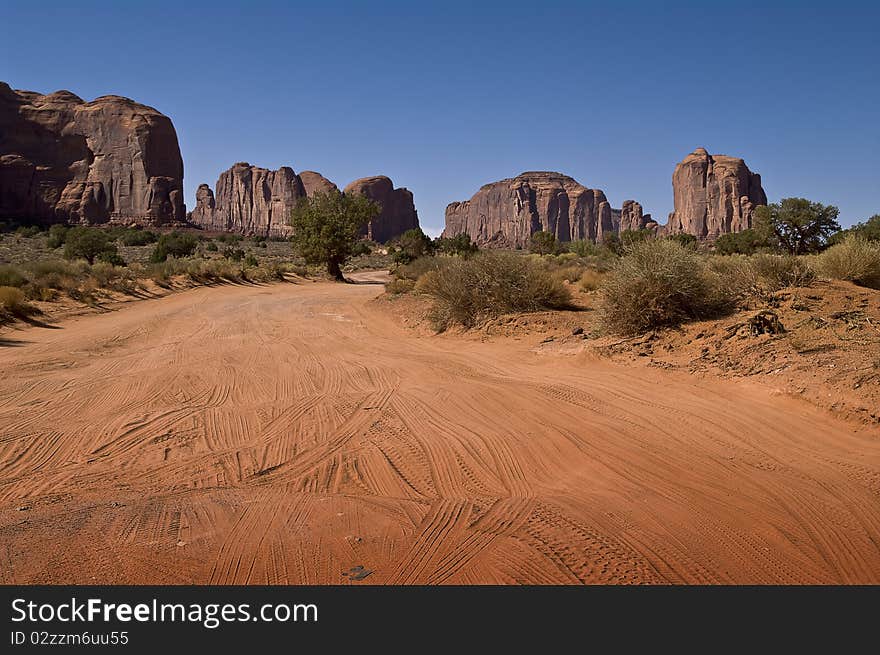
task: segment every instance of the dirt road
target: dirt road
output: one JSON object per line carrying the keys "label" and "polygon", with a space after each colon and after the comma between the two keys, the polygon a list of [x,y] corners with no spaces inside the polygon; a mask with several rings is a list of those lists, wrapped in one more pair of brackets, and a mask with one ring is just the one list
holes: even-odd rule
{"label": "dirt road", "polygon": [[662,371],[646,373],[586,357],[532,353],[527,344],[419,336],[398,326],[372,299],[382,290],[378,285],[312,284],[203,288],[131,305],[113,313],[65,321],[56,329],[35,328],[5,333],[0,341],[0,580],[4,583],[663,583],[880,583],[880,439],[786,396],[769,394],[765,386],[703,381]]}

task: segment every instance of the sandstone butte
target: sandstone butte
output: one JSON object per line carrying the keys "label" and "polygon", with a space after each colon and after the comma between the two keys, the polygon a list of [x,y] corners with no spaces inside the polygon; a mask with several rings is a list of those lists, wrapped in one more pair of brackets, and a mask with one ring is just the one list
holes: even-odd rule
{"label": "sandstone butte", "polygon": [[36,223],[68,222],[97,224],[110,222],[158,225],[181,223],[186,219],[183,198],[183,164],[175,130],[170,119],[154,109],[119,96],[106,95],[87,102],[67,90],[46,95],[13,89],[0,81],[0,216]]}
{"label": "sandstone butte", "polygon": [[755,207],[768,203],[759,175],[750,171],[742,159],[720,155],[711,155],[700,147],[677,165],[673,175],[674,209],[666,226],[659,226],[636,200],[625,200],[620,209],[613,209],[602,190],[587,188],[568,176],[555,172],[526,172],[516,177],[484,185],[470,200],[450,203],[446,210],[444,236],[449,237],[465,232],[481,246],[516,248],[528,247],[532,233],[539,231],[552,232],[560,241],[587,240],[600,243],[607,234],[631,230],[648,229],[664,233],[689,233],[701,239],[712,239],[722,234],[739,231],[751,227]]}
{"label": "sandstone butte", "polygon": [[[189,216],[190,222],[205,229],[271,236],[287,236],[293,231],[288,222],[291,210],[300,199],[321,192],[338,191],[338,187],[317,172],[307,171],[297,174],[290,167],[281,167],[276,172],[240,161],[221,174],[216,185],[216,195],[207,184],[199,185],[196,196],[196,206]],[[411,192],[403,188],[395,189],[390,179],[382,175],[355,180],[345,188],[344,193],[360,193],[375,201],[380,207],[380,213],[364,230],[364,235],[376,241],[385,242],[410,229],[418,227],[418,219]]]}

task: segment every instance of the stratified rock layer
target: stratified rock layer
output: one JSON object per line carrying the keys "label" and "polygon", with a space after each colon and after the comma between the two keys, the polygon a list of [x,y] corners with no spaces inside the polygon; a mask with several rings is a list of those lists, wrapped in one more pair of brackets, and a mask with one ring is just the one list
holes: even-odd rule
{"label": "stratified rock layer", "polygon": [[711,239],[723,234],[740,231],[751,227],[754,210],[758,205],[767,205],[767,197],[761,185],[761,176],[750,171],[742,159],[723,155],[711,155],[703,148],[698,148],[677,165],[673,174],[674,210],[669,216],[667,227],[669,233],[689,233],[701,239]]}
{"label": "stratified rock layer", "polygon": [[620,220],[633,222],[634,216],[613,210],[602,191],[585,187],[570,177],[556,172],[526,172],[516,177],[484,185],[470,200],[451,203],[446,210],[446,225],[443,235],[449,238],[465,232],[479,245],[511,248],[528,247],[532,233],[543,231],[553,233],[559,241],[587,240],[600,243],[606,234],[618,232]]}
{"label": "stratified rock layer", "polygon": [[136,223],[158,225],[184,221],[185,215],[183,196],[183,164],[175,131],[170,119],[154,109],[119,96],[102,96],[89,103],[66,90],[47,95],[26,91],[16,91],[0,81],[0,216],[36,223],[69,222],[92,223]]}

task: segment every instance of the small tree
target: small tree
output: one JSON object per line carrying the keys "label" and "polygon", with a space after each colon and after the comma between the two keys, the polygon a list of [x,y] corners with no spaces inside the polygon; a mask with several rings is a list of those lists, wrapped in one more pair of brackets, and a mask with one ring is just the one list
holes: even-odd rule
{"label": "small tree", "polygon": [[453,237],[441,237],[435,240],[434,245],[435,249],[445,254],[456,255],[466,258],[479,251],[477,244],[472,242],[469,234],[465,233],[461,233]]}
{"label": "small tree", "polygon": [[379,213],[378,205],[361,194],[344,194],[334,191],[326,193],[316,193],[311,197],[301,199],[292,211],[290,224],[295,229],[291,239],[295,249],[308,263],[325,265],[329,274],[338,281],[344,281],[341,267],[351,255],[363,227]]}
{"label": "small tree", "polygon": [[765,238],[754,229],[748,229],[736,232],[720,235],[714,243],[715,253],[722,255],[742,254],[749,255],[754,254],[757,250],[768,245]]}
{"label": "small tree", "polygon": [[430,238],[426,235],[418,227],[405,232],[397,239],[396,248],[392,256],[393,261],[398,263],[407,264],[420,257],[433,254],[434,245]]}
{"label": "small tree", "polygon": [[554,234],[544,231],[539,231],[532,234],[531,238],[530,249],[532,253],[544,255],[549,254],[554,254],[557,249],[557,240]]}
{"label": "small tree", "polygon": [[755,211],[755,229],[761,238],[791,254],[797,255],[820,251],[826,246],[830,237],[841,228],[837,220],[839,212],[837,207],[824,205],[801,198],[784,198],[780,202],[765,206],[759,206]]}
{"label": "small tree", "polygon": [[197,239],[192,235],[174,231],[167,234],[163,234],[158,240],[151,256],[150,260],[155,263],[164,262],[170,256],[176,258],[188,257],[193,254],[197,246]]}
{"label": "small tree", "polygon": [[880,241],[880,214],[875,214],[863,222],[855,224],[850,228],[833,235],[829,241],[834,244],[843,242],[848,236],[853,235],[861,239],[875,242]]}
{"label": "small tree", "polygon": [[65,240],[64,257],[68,259],[85,259],[91,266],[99,256],[104,261],[111,261],[119,257],[116,245],[111,241],[107,233],[99,229],[79,226],[71,229],[67,232]]}

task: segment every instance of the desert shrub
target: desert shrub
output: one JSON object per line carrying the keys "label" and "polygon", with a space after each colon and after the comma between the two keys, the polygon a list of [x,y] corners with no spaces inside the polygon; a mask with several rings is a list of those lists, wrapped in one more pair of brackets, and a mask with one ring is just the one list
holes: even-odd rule
{"label": "desert shrub", "polygon": [[455,258],[443,258],[435,270],[424,273],[416,283],[415,290],[433,297],[433,305],[429,316],[436,329],[443,330],[452,324],[472,327],[485,318],[509,312],[524,312],[563,308],[570,306],[570,294],[567,288],[528,258],[506,253],[482,253],[469,259]]}
{"label": "desert shrub", "polygon": [[777,255],[765,253],[760,253],[749,258],[749,264],[752,268],[759,283],[768,291],[775,291],[787,287],[802,287],[809,286],[815,278],[815,273],[804,258],[790,255]]}
{"label": "desert shrub", "polygon": [[815,266],[821,275],[834,279],[847,280],[863,286],[880,289],[880,242],[870,241],[855,235],[849,235],[844,241],[831,247],[816,257]]}
{"label": "desert shrub", "polygon": [[554,279],[561,281],[566,281],[570,283],[574,283],[580,280],[584,270],[582,266],[575,264],[571,264],[566,266],[557,267],[551,274]]}
{"label": "desert shrub", "polygon": [[37,236],[41,234],[41,228],[38,226],[19,226],[15,231],[16,236],[27,238],[32,238]]}
{"label": "desert shrub", "polygon": [[766,239],[753,229],[748,229],[736,232],[720,235],[714,243],[715,253],[722,255],[743,254],[750,255],[756,252],[761,248],[767,246]]}
{"label": "desert shrub", "polygon": [[205,250],[211,252],[218,252],[219,248],[218,248],[217,244],[212,241],[208,241],[205,246]]}
{"label": "desert shrub", "polygon": [[232,233],[227,233],[216,236],[216,240],[222,243],[230,244],[234,244],[240,242],[243,238],[241,235]]}
{"label": "desert shrub", "polygon": [[34,308],[27,304],[24,292],[19,288],[8,286],[0,286],[0,318],[7,317],[23,317],[35,312]]}
{"label": "desert shrub", "polygon": [[399,278],[394,278],[386,283],[385,286],[386,292],[393,295],[408,293],[414,289],[416,283],[413,279]]}
{"label": "desert shrub", "polygon": [[839,243],[846,239],[849,235],[854,235],[868,241],[880,242],[880,213],[872,216],[865,221],[856,224],[850,228],[842,231],[834,235],[831,240],[834,243]]}
{"label": "desert shrub", "polygon": [[580,289],[587,292],[599,289],[604,278],[605,274],[596,269],[590,268],[583,271],[578,281]]}
{"label": "desert shrub", "polygon": [[365,240],[361,240],[353,245],[351,253],[353,257],[358,256],[366,256],[372,254],[372,248],[369,242]]}
{"label": "desert shrub", "polygon": [[156,233],[149,230],[144,230],[136,228],[127,228],[119,235],[118,239],[123,245],[131,247],[136,246],[145,246],[158,241],[159,237]]}
{"label": "desert shrub", "polygon": [[0,286],[9,287],[16,287],[16,288],[24,286],[27,280],[15,266],[9,265],[0,265]]}
{"label": "desert shrub", "polygon": [[453,237],[443,237],[435,239],[434,244],[435,250],[444,254],[464,257],[468,257],[479,251],[477,244],[473,243],[469,234],[465,233],[461,233]]}
{"label": "desert shrub", "polygon": [[64,257],[69,260],[78,259],[84,259],[92,265],[99,256],[108,259],[118,254],[116,245],[112,242],[108,233],[101,229],[78,226],[67,230],[64,246]]}
{"label": "desert shrub", "polygon": [[244,264],[249,267],[256,267],[259,263],[258,259],[253,253],[248,253],[244,258]]}
{"label": "desert shrub", "polygon": [[568,247],[569,252],[576,254],[578,257],[599,256],[603,255],[603,249],[599,246],[588,240],[576,240],[569,242]]}
{"label": "desert shrub", "polygon": [[59,248],[64,245],[69,228],[67,226],[60,224],[55,224],[49,227],[47,242],[47,247],[54,249]]}
{"label": "desert shrub", "polygon": [[410,263],[397,266],[394,270],[394,276],[399,279],[405,279],[415,282],[422,276],[429,271],[434,270],[440,265],[440,258],[423,257],[412,261]]}
{"label": "desert shrub", "polygon": [[179,259],[191,256],[194,252],[197,246],[197,239],[192,235],[174,231],[167,234],[163,234],[158,240],[149,260],[154,263],[164,262],[170,257]]}
{"label": "desert shrub", "polygon": [[688,233],[677,233],[667,236],[666,238],[677,242],[682,246],[695,249],[697,247],[698,243],[696,236]]}
{"label": "desert shrub", "polygon": [[558,246],[556,236],[549,232],[543,231],[539,231],[531,234],[530,247],[530,252],[538,254],[554,254],[557,250]]}
{"label": "desert shrub", "polygon": [[611,332],[622,334],[635,334],[662,327],[675,326],[686,321],[717,316],[734,308],[735,300],[726,293],[717,276],[698,253],[674,241],[665,239],[645,241],[631,246],[602,283],[602,320],[605,328]]}
{"label": "desert shrub", "polygon": [[243,249],[230,247],[226,247],[222,252],[222,256],[225,258],[236,262],[241,261],[245,258],[245,253]]}

